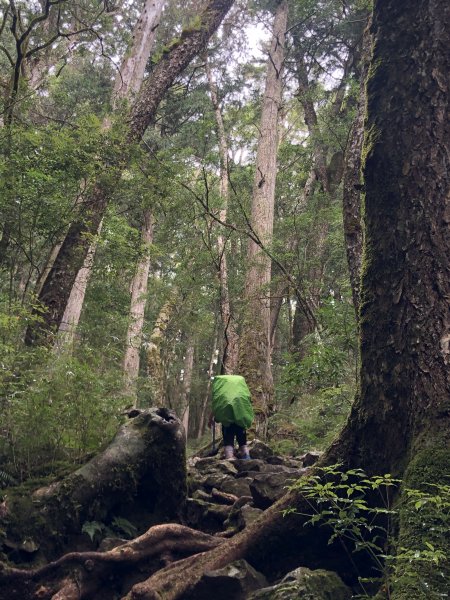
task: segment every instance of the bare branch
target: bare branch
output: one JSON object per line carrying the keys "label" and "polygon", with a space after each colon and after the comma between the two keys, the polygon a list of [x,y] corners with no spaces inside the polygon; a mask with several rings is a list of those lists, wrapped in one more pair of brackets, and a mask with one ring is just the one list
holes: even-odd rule
{"label": "bare branch", "polygon": [[13,68],[14,66],[14,61],[8,50],[2,45],[0,45],[0,50],[2,50],[5,54],[7,56],[8,60]]}

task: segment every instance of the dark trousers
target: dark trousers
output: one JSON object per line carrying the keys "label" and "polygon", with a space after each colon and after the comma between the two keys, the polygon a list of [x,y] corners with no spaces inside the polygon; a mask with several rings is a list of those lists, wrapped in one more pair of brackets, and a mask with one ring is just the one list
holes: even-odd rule
{"label": "dark trousers", "polygon": [[223,440],[224,446],[234,446],[234,438],[236,437],[239,446],[244,446],[247,442],[246,430],[243,428],[235,424],[231,424],[227,426],[222,425],[222,430]]}

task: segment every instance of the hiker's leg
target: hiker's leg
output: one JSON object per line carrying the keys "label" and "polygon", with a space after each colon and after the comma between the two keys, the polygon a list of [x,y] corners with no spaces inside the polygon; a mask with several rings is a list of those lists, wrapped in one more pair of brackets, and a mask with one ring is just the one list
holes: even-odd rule
{"label": "hiker's leg", "polygon": [[239,458],[246,460],[250,459],[250,456],[247,444],[246,429],[236,426],[236,437],[238,442],[239,448]]}
{"label": "hiker's leg", "polygon": [[247,444],[247,439],[246,430],[243,428],[236,425],[235,426],[235,433],[237,441],[239,446],[242,446]]}
{"label": "hiker's leg", "polygon": [[226,427],[226,426],[222,425],[222,431],[224,448],[225,458],[229,459],[234,457],[234,431],[232,425]]}
{"label": "hiker's leg", "polygon": [[222,429],[223,441],[224,446],[234,446],[234,434],[233,425],[227,426],[222,425]]}

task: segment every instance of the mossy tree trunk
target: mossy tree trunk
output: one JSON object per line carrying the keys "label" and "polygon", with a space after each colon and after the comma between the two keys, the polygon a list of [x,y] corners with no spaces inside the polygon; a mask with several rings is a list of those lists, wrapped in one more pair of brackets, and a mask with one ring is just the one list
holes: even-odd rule
{"label": "mossy tree trunk", "polygon": [[124,383],[124,392],[132,397],[136,407],[137,399],[137,382],[139,373],[140,361],[140,354],[145,311],[147,300],[148,281],[150,269],[150,246],[153,241],[153,215],[150,208],[145,208],[143,216],[143,221],[141,229],[141,234],[142,254],[138,260],[135,273],[132,280],[131,287],[131,298],[128,329],[127,330],[125,355],[123,363]]}

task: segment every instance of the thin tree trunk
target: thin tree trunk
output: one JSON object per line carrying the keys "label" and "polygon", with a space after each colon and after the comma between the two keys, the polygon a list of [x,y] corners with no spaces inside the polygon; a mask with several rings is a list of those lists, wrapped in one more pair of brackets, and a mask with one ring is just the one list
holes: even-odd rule
{"label": "thin tree trunk", "polygon": [[280,280],[272,296],[271,301],[270,333],[271,353],[272,357],[274,346],[276,329],[283,302],[289,289],[284,280]]}
{"label": "thin tree trunk", "polygon": [[195,346],[193,341],[191,340],[188,345],[185,358],[184,365],[183,384],[182,388],[181,409],[183,413],[182,421],[186,436],[186,441],[188,440],[190,417],[190,398],[194,360],[194,356]]}
{"label": "thin tree trunk", "polygon": [[[309,80],[301,41],[294,35],[295,60],[299,99],[303,109],[305,122],[310,136],[313,152],[313,165],[305,185],[302,202],[306,204],[308,198],[312,195],[315,185],[319,184],[324,197],[320,206],[325,208],[330,205],[343,175],[343,158],[341,152],[335,153],[328,162],[328,147],[320,140],[320,129],[316,110],[312,100]],[[324,277],[324,258],[329,229],[329,222],[319,215],[315,226],[314,255],[312,259],[312,264],[307,275],[303,278],[311,283],[306,298],[308,309],[315,315],[319,309]],[[301,342],[303,338],[316,330],[315,324],[308,313],[303,310],[302,303],[298,302],[296,307],[294,321],[294,346],[302,357],[305,348]],[[337,116],[340,112],[345,95],[345,80],[354,59],[354,51],[349,54],[344,69],[344,73],[333,104],[333,113]]]}
{"label": "thin tree trunk", "polygon": [[124,392],[134,397],[136,407],[136,389],[139,370],[140,360],[139,360],[145,311],[147,300],[148,279],[150,270],[150,256],[149,247],[153,240],[153,217],[150,209],[146,209],[144,213],[143,222],[141,233],[141,242],[143,249],[143,253],[138,262],[135,274],[132,281],[131,290],[130,319],[127,332],[126,341],[126,347],[123,365],[124,377]]}
{"label": "thin tree trunk", "polygon": [[[273,398],[273,384],[270,357],[270,304],[271,260],[254,241],[250,240],[248,246],[246,282],[245,287],[246,315],[240,342],[239,372],[245,376],[250,388],[257,418],[257,429],[264,435],[266,417]],[[282,96],[282,75],[288,6],[286,1],[282,1],[277,8],[274,20],[273,35],[267,67],[267,74],[262,111],[260,133],[256,160],[252,202],[251,225],[254,232],[265,246],[270,246],[272,242],[273,229],[278,137],[278,120]]]}
{"label": "thin tree trunk", "polygon": [[214,371],[214,367],[217,361],[218,340],[219,332],[217,325],[216,326],[214,336],[214,340],[211,355],[209,366],[207,374],[207,383],[205,395],[201,410],[198,428],[197,439],[199,439],[203,436],[205,428],[206,420],[206,416],[208,409],[210,405],[210,395],[212,379]]}
{"label": "thin tree trunk", "polygon": [[326,158],[327,150],[324,144],[320,141],[320,133],[316,111],[311,97],[311,93],[305,61],[301,44],[297,36],[294,36],[295,60],[299,100],[303,110],[305,123],[312,141],[313,153],[313,167],[317,181],[319,181],[324,193],[329,193]]}
{"label": "thin tree trunk", "polygon": [[[231,309],[229,292],[226,244],[226,239],[222,232],[218,235],[217,243],[218,255],[218,273],[220,285],[220,309],[224,334],[224,353],[222,361],[222,370],[224,374],[231,374],[236,373],[238,365],[239,343],[239,338]],[[219,102],[217,89],[207,58],[206,63],[206,71],[208,79],[210,93],[215,115],[219,143],[220,165],[220,194],[222,201],[222,207],[219,213],[219,219],[226,224],[229,198],[229,184],[228,180],[229,154],[228,146],[222,114]]]}
{"label": "thin tree trunk", "polygon": [[232,5],[234,0],[210,0],[201,14],[199,28],[189,28],[182,32],[179,42],[164,54],[144,83],[131,111],[128,138],[117,143],[115,149],[111,148],[111,152],[115,157],[114,165],[105,165],[105,174],[100,176],[83,204],[83,213],[71,225],[53,266],[40,292],[39,301],[46,310],[40,323],[30,325],[27,331],[26,340],[28,344],[49,342],[55,330],[59,327],[76,275],[84,260],[89,248],[88,238],[95,233],[104,214],[111,196],[119,181],[124,168],[128,165],[130,158],[129,145],[140,141],[149,124],[154,120],[159,104],[176,77],[181,73],[194,57],[202,51]]}
{"label": "thin tree trunk", "polygon": [[[299,99],[303,109],[304,117],[312,144],[313,154],[313,167],[307,182],[308,188],[308,197],[312,192],[317,181],[325,198],[325,207],[330,201],[330,190],[328,182],[327,159],[327,147],[320,141],[320,130],[315,107],[311,97],[311,92],[301,41],[294,35],[294,45],[296,52],[296,70]],[[314,263],[307,278],[311,285],[308,296],[314,315],[318,310],[323,278],[323,256],[328,230],[328,223],[322,219],[315,224],[316,237],[314,245]],[[301,315],[302,320],[305,325],[310,325],[310,321]],[[305,329],[305,336],[313,331]]]}

